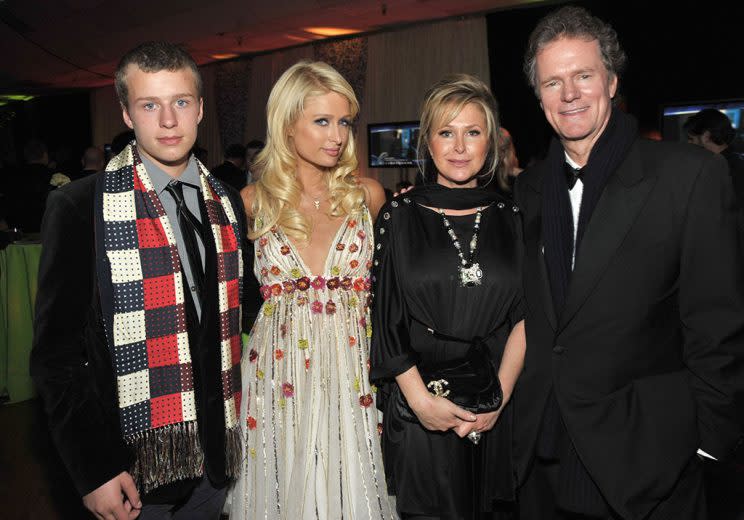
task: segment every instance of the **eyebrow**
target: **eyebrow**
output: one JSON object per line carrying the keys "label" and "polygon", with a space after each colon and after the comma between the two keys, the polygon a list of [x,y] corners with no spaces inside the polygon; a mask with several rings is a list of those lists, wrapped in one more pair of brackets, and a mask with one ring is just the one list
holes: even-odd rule
{"label": "eyebrow", "polygon": [[[317,114],[312,114],[312,117],[320,117],[331,118],[335,117],[331,114],[321,113],[315,113]],[[348,118],[350,119],[352,117],[351,114],[347,114],[339,117],[342,118]]]}
{"label": "eyebrow", "polygon": [[[135,98],[135,102],[144,101],[159,101],[163,98],[156,96],[147,96],[143,97]],[[169,97],[172,99],[177,99],[189,97],[190,98],[196,98],[195,94],[187,93],[180,93]]]}
{"label": "eyebrow", "polygon": [[[464,125],[466,128],[481,127],[482,125],[478,123],[472,123],[474,124]],[[445,124],[439,125],[438,129],[439,128],[444,128],[450,126],[452,126],[452,122],[450,121],[450,122]]]}

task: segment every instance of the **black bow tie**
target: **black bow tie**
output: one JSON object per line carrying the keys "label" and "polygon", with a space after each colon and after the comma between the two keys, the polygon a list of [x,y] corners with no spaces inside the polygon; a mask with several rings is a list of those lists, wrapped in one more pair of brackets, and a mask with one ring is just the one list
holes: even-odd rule
{"label": "black bow tie", "polygon": [[582,168],[573,168],[567,161],[564,165],[565,174],[568,187],[570,191],[575,185],[577,180],[583,178],[583,173]]}

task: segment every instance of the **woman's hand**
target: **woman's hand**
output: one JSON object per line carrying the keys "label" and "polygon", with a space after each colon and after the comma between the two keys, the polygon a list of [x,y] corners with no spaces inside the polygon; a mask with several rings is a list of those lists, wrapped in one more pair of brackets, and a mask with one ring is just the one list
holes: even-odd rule
{"label": "woman's hand", "polygon": [[472,423],[473,427],[472,429],[482,432],[490,431],[495,425],[500,415],[503,405],[499,409],[492,412],[485,413],[481,414],[476,414],[476,421]]}
{"label": "woman's hand", "polygon": [[427,392],[427,396],[416,403],[408,403],[424,428],[433,431],[445,431],[465,427],[466,435],[470,430],[472,425],[477,419],[476,415],[459,407],[445,398],[432,395]]}
{"label": "woman's hand", "polygon": [[455,433],[462,438],[466,436],[473,431],[478,432],[486,432],[490,430],[494,427],[503,408],[503,406],[497,410],[492,412],[475,415],[476,419],[474,422],[464,422],[455,428],[454,429]]}

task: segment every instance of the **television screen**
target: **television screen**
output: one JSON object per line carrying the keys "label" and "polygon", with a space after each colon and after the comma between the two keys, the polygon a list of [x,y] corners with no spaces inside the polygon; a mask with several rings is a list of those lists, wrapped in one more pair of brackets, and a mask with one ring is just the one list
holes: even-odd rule
{"label": "television screen", "polygon": [[730,100],[708,101],[674,104],[665,105],[662,109],[662,138],[665,140],[687,142],[687,136],[683,129],[683,125],[689,117],[701,110],[711,108],[719,110],[729,117],[732,123],[732,127],[736,130],[738,138],[744,137],[744,99],[739,100]]}
{"label": "television screen", "polygon": [[368,124],[368,139],[369,167],[376,168],[397,168],[416,167],[416,148],[419,132],[419,121],[402,122]]}

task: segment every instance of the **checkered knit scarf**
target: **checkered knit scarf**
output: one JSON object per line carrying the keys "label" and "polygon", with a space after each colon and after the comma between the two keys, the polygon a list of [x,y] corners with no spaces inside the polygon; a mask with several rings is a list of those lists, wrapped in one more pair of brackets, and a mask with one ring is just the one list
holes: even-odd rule
{"label": "checkered knit scarf", "polygon": [[[135,460],[131,473],[140,490],[144,493],[169,482],[202,476],[204,456],[199,440],[188,332],[185,312],[183,279],[174,232],[133,142],[109,163],[104,174],[102,199],[103,229],[96,230],[108,267],[102,282],[110,289],[110,300],[102,299],[107,327],[107,340],[116,374],[121,428],[124,440],[134,450]],[[240,298],[243,268],[236,214],[223,187],[199,164],[201,190],[217,253],[218,292],[227,471],[229,477],[237,476],[240,457],[239,411],[241,394],[240,371]]]}

